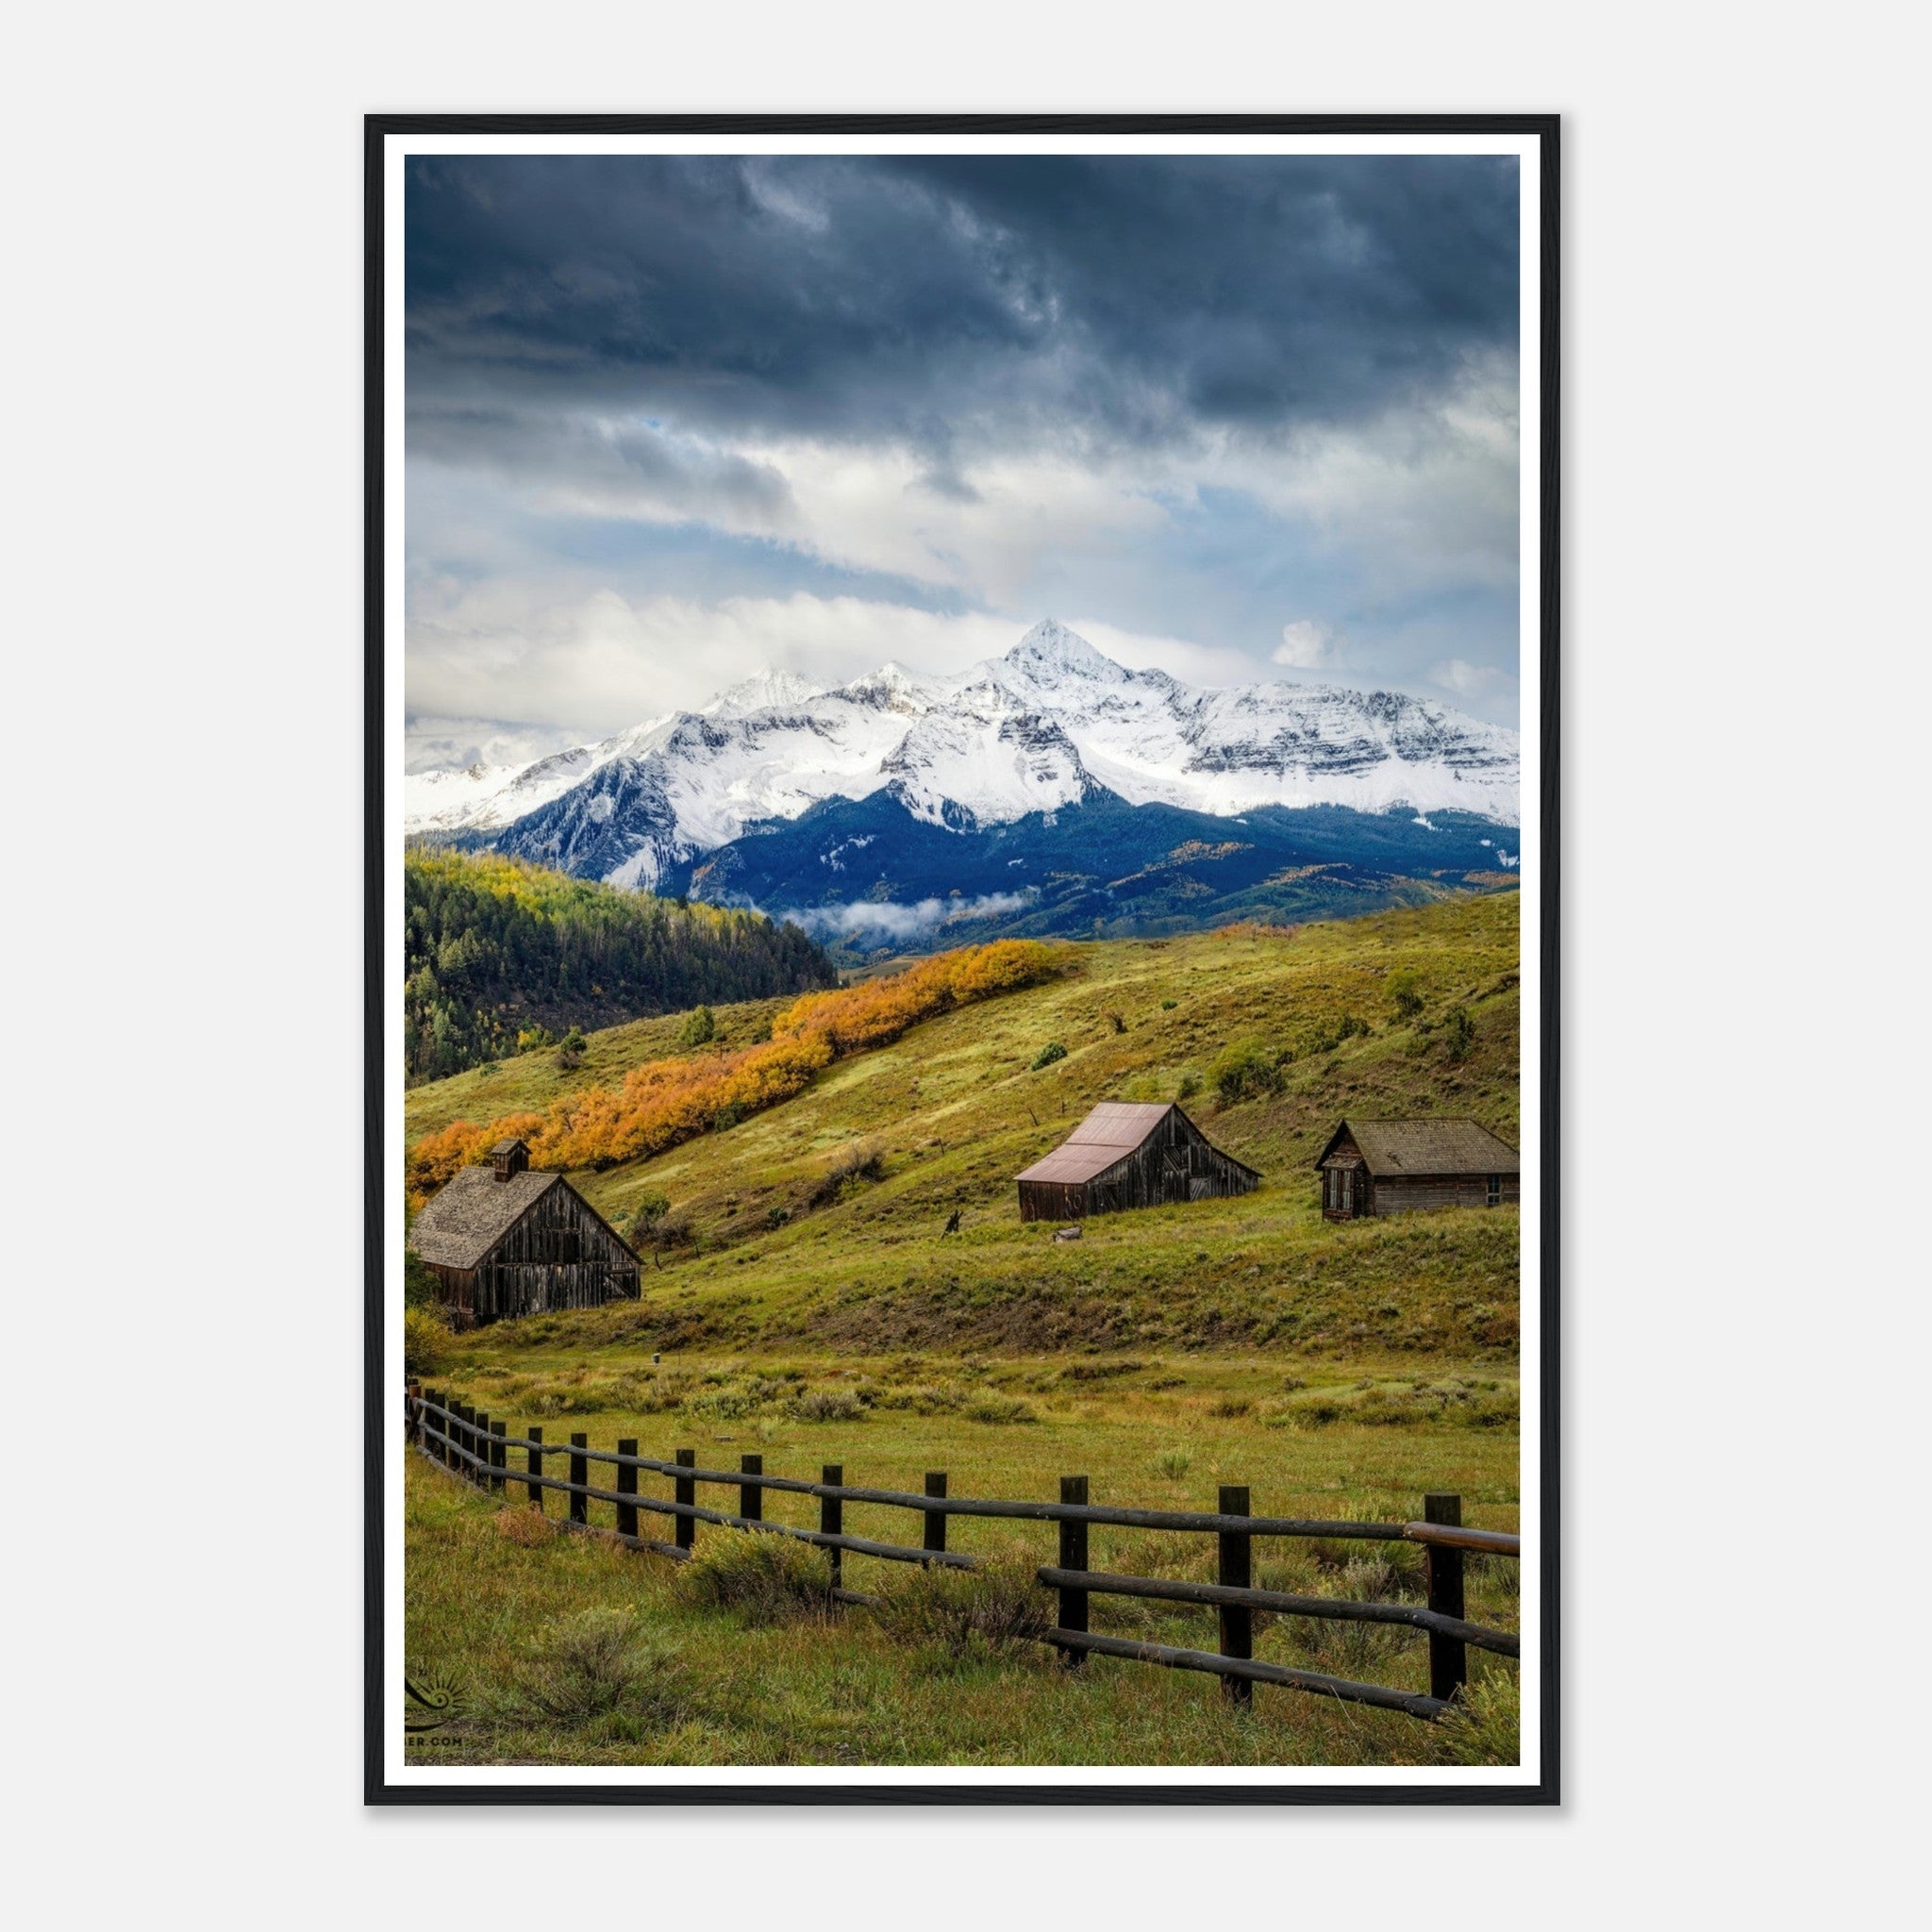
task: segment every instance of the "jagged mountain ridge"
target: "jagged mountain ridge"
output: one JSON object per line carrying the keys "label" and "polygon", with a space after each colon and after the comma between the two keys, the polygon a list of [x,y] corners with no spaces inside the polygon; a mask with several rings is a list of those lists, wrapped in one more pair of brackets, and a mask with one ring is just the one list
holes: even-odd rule
{"label": "jagged mountain ridge", "polygon": [[1050,618],[1028,632],[1011,651],[953,678],[922,678],[892,663],[863,678],[822,691],[786,674],[762,673],[706,705],[512,771],[416,774],[405,782],[408,830],[485,834],[496,847],[608,883],[647,889],[760,827],[796,821],[818,805],[886,795],[916,823],[964,834],[1109,798],[1224,818],[1268,807],[1340,806],[1366,813],[1457,811],[1505,825],[1517,823],[1519,767],[1516,735],[1405,694],[1277,684],[1217,690],[1191,687],[1160,671],[1129,671]]}

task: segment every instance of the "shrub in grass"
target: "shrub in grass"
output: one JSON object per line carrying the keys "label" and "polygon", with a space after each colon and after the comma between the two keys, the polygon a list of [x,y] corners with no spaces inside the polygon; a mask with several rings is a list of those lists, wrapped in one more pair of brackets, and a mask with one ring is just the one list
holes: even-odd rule
{"label": "shrub in grass", "polygon": [[1424,1004],[1418,976],[1413,971],[1402,970],[1391,975],[1387,989],[1389,999],[1397,1020],[1411,1021],[1422,1011]]}
{"label": "shrub in grass", "polygon": [[1261,1041],[1248,1040],[1224,1047],[1209,1065],[1208,1077],[1224,1106],[1274,1091],[1280,1086],[1279,1057]]}
{"label": "shrub in grass", "polygon": [[495,1701],[498,1718],[571,1727],[584,1725],[623,1711],[641,1719],[664,1723],[675,1712],[677,1674],[671,1654],[649,1641],[635,1616],[616,1609],[592,1609],[542,1627],[533,1638]]}
{"label": "shrub in grass", "polygon": [[1492,1666],[1464,1688],[1451,1712],[1429,1730],[1428,1740],[1435,1762],[1473,1765],[1512,1765],[1520,1761],[1520,1678],[1515,1671]]}
{"label": "shrub in grass", "polygon": [[1176,1088],[1175,1100],[1183,1103],[1196,1095],[1202,1089],[1202,1077],[1198,1071],[1192,1068],[1183,1069]]}
{"label": "shrub in grass", "polygon": [[453,1338],[451,1330],[439,1314],[426,1307],[406,1307],[404,1322],[404,1346],[406,1374],[412,1377],[437,1374],[447,1366]]}
{"label": "shrub in grass", "polygon": [[412,1248],[405,1248],[405,1303],[408,1307],[434,1307],[440,1300],[441,1292],[441,1282],[432,1270],[421,1258]]}
{"label": "shrub in grass", "polygon": [[1474,1045],[1474,1028],[1467,1010],[1459,1005],[1451,1008],[1444,1018],[1442,1028],[1446,1056],[1451,1063],[1459,1063],[1467,1058]]}
{"label": "shrub in grass", "polygon": [[836,1154],[812,1187],[808,1197],[809,1205],[819,1207],[830,1205],[839,1199],[848,1183],[879,1181],[885,1177],[884,1157],[876,1146],[865,1141],[852,1141]]}
{"label": "shrub in grass", "polygon": [[751,1624],[761,1625],[823,1621],[832,1615],[832,1574],[824,1553],[808,1544],[776,1533],[723,1530],[707,1538],[678,1573],[677,1589],[688,1601],[706,1607],[739,1611]]}
{"label": "shrub in grass", "polygon": [[1173,1010],[1177,1008],[1178,1002],[1172,998],[1164,998],[1160,1003],[1161,1010]]}
{"label": "shrub in grass", "polygon": [[1040,1051],[1031,1064],[1031,1071],[1039,1071],[1067,1058],[1067,1049],[1058,1041],[1049,1041]]}
{"label": "shrub in grass", "polygon": [[784,1385],[762,1376],[755,1376],[741,1382],[724,1382],[720,1386],[701,1388],[682,1400],[681,1411],[690,1418],[710,1421],[737,1421],[758,1413],[785,1393]]}
{"label": "shrub in grass", "polygon": [[1154,1466],[1158,1474],[1168,1481],[1178,1481],[1186,1475],[1191,1467],[1192,1457],[1187,1451],[1176,1449],[1169,1449],[1158,1453],[1154,1459]]}
{"label": "shrub in grass", "polygon": [[796,1397],[791,1406],[791,1412],[798,1420],[814,1423],[845,1423],[863,1419],[867,1411],[856,1391],[848,1389],[818,1389],[808,1391]]}
{"label": "shrub in grass", "polygon": [[872,1613],[883,1630],[908,1646],[937,1649],[957,1659],[1007,1657],[1030,1651],[1054,1624],[1053,1599],[1036,1581],[1032,1565],[1017,1555],[987,1561],[972,1572],[938,1566],[914,1570],[889,1581]]}
{"label": "shrub in grass", "polygon": [[700,1006],[688,1014],[678,1031],[677,1043],[681,1046],[690,1047],[708,1043],[715,1038],[716,1028],[714,1014],[709,1006]]}
{"label": "shrub in grass", "polygon": [[1250,1399],[1239,1397],[1226,1397],[1216,1400],[1210,1407],[1209,1413],[1214,1417],[1227,1419],[1245,1417],[1253,1412],[1254,1405]]}
{"label": "shrub in grass", "polygon": [[671,1207],[668,1197],[660,1192],[648,1191],[640,1198],[633,1214],[628,1231],[630,1241],[635,1247],[654,1240]]}
{"label": "shrub in grass", "polygon": [[992,1425],[1029,1424],[1038,1422],[1038,1416],[1028,1404],[1018,1398],[988,1395],[968,1404],[961,1412],[967,1420]]}
{"label": "shrub in grass", "polygon": [[553,1533],[549,1519],[538,1511],[525,1507],[501,1508],[496,1515],[493,1523],[498,1535],[516,1545],[530,1546],[549,1541]]}

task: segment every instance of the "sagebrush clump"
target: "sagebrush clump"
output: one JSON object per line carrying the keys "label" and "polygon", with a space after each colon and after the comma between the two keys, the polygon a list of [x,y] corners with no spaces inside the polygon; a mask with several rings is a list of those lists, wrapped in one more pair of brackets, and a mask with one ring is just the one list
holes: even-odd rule
{"label": "sagebrush clump", "polygon": [[1053,1599],[1037,1582],[1031,1563],[1017,1554],[987,1561],[972,1571],[938,1566],[921,1569],[889,1581],[871,1611],[883,1630],[904,1643],[940,1649],[954,1659],[1008,1657],[1032,1649],[1053,1626]]}
{"label": "sagebrush clump", "polygon": [[677,1587],[691,1603],[738,1611],[752,1624],[761,1625],[826,1620],[833,1612],[833,1581],[829,1562],[821,1549],[775,1532],[724,1530],[708,1538],[678,1574]]}
{"label": "sagebrush clump", "polygon": [[622,1714],[644,1724],[661,1724],[675,1714],[678,1678],[673,1654],[650,1641],[638,1618],[624,1609],[592,1609],[541,1627],[529,1641],[508,1678],[490,1701],[490,1712],[499,1722],[543,1723],[554,1726],[576,1727]]}

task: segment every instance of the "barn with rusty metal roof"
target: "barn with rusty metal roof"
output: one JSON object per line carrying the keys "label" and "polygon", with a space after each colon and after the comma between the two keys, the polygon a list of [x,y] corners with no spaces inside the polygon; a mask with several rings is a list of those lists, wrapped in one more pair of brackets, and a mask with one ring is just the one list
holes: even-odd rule
{"label": "barn with rusty metal roof", "polygon": [[1021,1220],[1074,1221],[1124,1209],[1243,1194],[1260,1185],[1261,1174],[1211,1144],[1178,1105],[1104,1102],[1097,1104],[1063,1143],[1017,1175]]}

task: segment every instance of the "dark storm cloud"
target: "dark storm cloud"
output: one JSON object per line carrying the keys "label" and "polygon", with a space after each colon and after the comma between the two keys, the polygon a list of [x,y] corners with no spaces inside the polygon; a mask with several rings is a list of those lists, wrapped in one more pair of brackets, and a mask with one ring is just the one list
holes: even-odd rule
{"label": "dark storm cloud", "polygon": [[1518,164],[1504,158],[985,157],[417,157],[408,164],[406,253],[409,703],[441,721],[423,756],[440,759],[541,726],[599,737],[768,665],[835,682],[895,658],[925,670],[961,670],[1053,611],[1193,682],[1238,683],[1284,673],[1429,688],[1507,719],[1516,701]]}
{"label": "dark storm cloud", "polygon": [[[969,489],[955,462],[985,448],[1184,446],[1217,429],[1267,441],[1300,427],[1346,425],[1445,391],[1471,359],[1514,349],[1518,224],[1515,162],[1486,158],[418,158],[409,164],[407,282],[412,434],[447,458],[527,459],[533,412],[627,413],[731,437],[793,434],[915,447],[937,491]],[[632,458],[655,467],[689,460],[654,429]],[[707,490],[780,489],[741,475],[708,478]]]}

